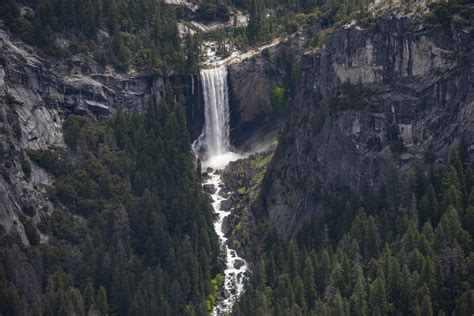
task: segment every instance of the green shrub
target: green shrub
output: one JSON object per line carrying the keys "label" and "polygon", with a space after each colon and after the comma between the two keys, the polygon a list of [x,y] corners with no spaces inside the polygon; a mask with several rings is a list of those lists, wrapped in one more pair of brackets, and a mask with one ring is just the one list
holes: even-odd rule
{"label": "green shrub", "polygon": [[16,102],[16,98],[12,95],[8,93],[7,93],[5,97],[6,99],[6,101],[9,106],[13,106],[15,103]]}
{"label": "green shrub", "polygon": [[383,149],[383,144],[380,138],[376,136],[372,137],[370,137],[367,142],[367,146],[369,150],[374,150],[378,152],[379,151]]}
{"label": "green shrub", "polygon": [[22,159],[21,161],[21,165],[23,172],[28,179],[29,177],[30,179],[32,170],[31,165],[27,159]]}
{"label": "green shrub", "polygon": [[66,164],[61,158],[59,152],[56,150],[27,150],[27,153],[31,160],[38,164],[39,166],[55,176],[59,176],[65,172]]}
{"label": "green shrub", "polygon": [[291,144],[294,140],[294,134],[289,132],[288,132],[281,134],[280,141],[280,142],[283,146]]}
{"label": "green shrub", "polygon": [[26,204],[22,206],[22,209],[23,213],[29,216],[33,216],[35,213],[34,206],[31,204]]}
{"label": "green shrub", "polygon": [[41,240],[40,235],[39,235],[35,226],[31,220],[27,219],[26,219],[23,224],[25,231],[25,233],[28,239],[29,243],[33,246],[39,245],[39,244]]}
{"label": "green shrub", "polygon": [[355,85],[350,82],[351,81],[347,81],[339,87],[334,90],[329,102],[331,109],[336,111],[341,110],[356,109],[365,107],[367,104],[363,97],[365,91],[361,83]]}
{"label": "green shrub", "polygon": [[221,274],[217,274],[215,278],[211,280],[210,289],[211,290],[209,295],[208,296],[206,301],[207,305],[208,311],[211,311],[215,303],[219,296],[219,288],[223,282],[224,278]]}
{"label": "green shrub", "polygon": [[16,117],[13,123],[12,127],[14,134],[14,135],[17,140],[21,140],[22,138],[22,130],[20,124],[20,123],[17,117]]}
{"label": "green shrub", "polygon": [[309,46],[313,48],[322,48],[322,47],[328,36],[334,32],[336,28],[331,27],[323,30],[322,31],[313,33],[311,40],[308,43]]}
{"label": "green shrub", "polygon": [[57,182],[55,186],[56,188],[56,195],[61,202],[67,205],[69,205],[74,206],[78,201],[79,197],[75,187],[73,183],[66,181],[61,180]]}
{"label": "green shrub", "polygon": [[449,11],[448,4],[444,3],[434,3],[429,6],[430,10],[425,16],[425,19],[430,23],[443,25],[448,26],[450,21],[450,16]]}
{"label": "green shrub", "polygon": [[271,93],[271,100],[272,106],[274,111],[279,112],[280,112],[285,108],[286,104],[287,96],[286,89],[280,86],[276,86],[272,88]]}
{"label": "green shrub", "polygon": [[88,52],[89,48],[87,44],[76,40],[76,41],[71,42],[68,48],[69,52],[73,54],[84,53]]}
{"label": "green shrub", "polygon": [[391,145],[390,148],[393,154],[402,154],[400,153],[406,152],[407,149],[406,146],[405,146],[402,138],[399,138],[396,142]]}

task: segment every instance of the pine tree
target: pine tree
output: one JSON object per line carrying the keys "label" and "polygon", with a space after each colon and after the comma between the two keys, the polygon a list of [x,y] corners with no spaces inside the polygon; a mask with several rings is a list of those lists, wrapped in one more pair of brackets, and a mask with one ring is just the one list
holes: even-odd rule
{"label": "pine tree", "polygon": [[106,292],[104,287],[100,287],[99,291],[97,295],[97,308],[100,315],[103,316],[108,314],[108,308],[107,297]]}
{"label": "pine tree", "polygon": [[304,263],[303,275],[304,287],[306,295],[306,300],[310,309],[312,309],[315,305],[317,297],[316,287],[315,280],[315,274],[313,264],[309,257],[307,257]]}
{"label": "pine tree", "polygon": [[153,241],[151,237],[149,236],[146,242],[144,258],[144,261],[147,266],[151,266],[154,265],[156,258],[155,249]]}
{"label": "pine tree", "polygon": [[383,316],[389,312],[387,296],[385,285],[385,280],[381,277],[377,277],[372,283],[370,287],[369,298],[369,305],[373,312],[376,307]]}
{"label": "pine tree", "polygon": [[472,314],[472,311],[474,311],[474,291],[469,288],[468,287],[463,293],[457,301],[456,312],[456,314],[459,313],[459,315],[468,315]]}
{"label": "pine tree", "polygon": [[264,24],[265,13],[264,12],[264,2],[261,0],[249,0],[249,19],[247,27],[247,36],[251,44],[254,44],[262,40],[263,36]]}
{"label": "pine tree", "polygon": [[431,299],[429,295],[425,295],[422,300],[421,307],[421,315],[433,315],[433,311],[431,301]]}
{"label": "pine tree", "polygon": [[381,243],[380,237],[378,231],[377,224],[376,226],[375,219],[371,216],[369,216],[367,224],[366,241],[364,245],[365,249],[365,256],[367,259],[371,257],[378,258],[380,245]]}
{"label": "pine tree", "polygon": [[365,288],[365,281],[361,267],[356,267],[356,279],[353,293],[350,298],[350,305],[351,315],[368,315],[367,294]]}
{"label": "pine tree", "polygon": [[95,295],[95,291],[91,279],[88,279],[85,287],[83,291],[84,309],[87,315],[91,307],[95,302],[94,295]]}
{"label": "pine tree", "polygon": [[7,25],[12,25],[20,15],[20,9],[16,1],[17,0],[7,0],[0,4],[0,17],[5,21]]}
{"label": "pine tree", "polygon": [[472,239],[473,237],[474,239],[474,206],[470,205],[467,209],[465,214],[463,218],[463,226],[470,234]]}
{"label": "pine tree", "polygon": [[444,174],[443,179],[443,206],[447,208],[450,204],[454,207],[460,212],[462,208],[462,197],[461,186],[459,180],[459,176],[456,170],[453,166],[450,166]]}
{"label": "pine tree", "polygon": [[431,221],[436,223],[438,220],[439,212],[438,203],[433,185],[430,184],[426,193],[422,197],[420,201],[419,213],[419,217],[420,223],[424,223],[426,220],[431,219]]}

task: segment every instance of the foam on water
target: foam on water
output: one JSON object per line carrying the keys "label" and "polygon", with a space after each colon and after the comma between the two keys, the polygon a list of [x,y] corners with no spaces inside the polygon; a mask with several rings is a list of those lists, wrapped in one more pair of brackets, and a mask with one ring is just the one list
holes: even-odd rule
{"label": "foam on water", "polygon": [[[234,303],[242,293],[244,289],[244,283],[249,269],[247,263],[243,258],[239,257],[236,251],[227,246],[227,238],[224,234],[222,227],[225,218],[231,214],[232,210],[225,211],[221,209],[221,203],[227,199],[220,195],[220,189],[223,184],[220,174],[212,173],[204,183],[207,185],[212,185],[217,189],[216,193],[210,195],[212,196],[214,202],[212,204],[214,210],[217,217],[216,221],[214,223],[214,228],[218,236],[226,258],[226,266],[224,272],[224,281],[223,288],[227,293],[226,298],[220,298],[216,303],[212,312],[213,315],[225,315],[231,312]],[[240,261],[241,265],[233,266]]]}
{"label": "foam on water", "polygon": [[213,169],[223,169],[231,162],[245,157],[246,156],[240,154],[229,151],[227,152],[219,155],[208,157],[210,158],[202,163],[205,168],[209,167]]}

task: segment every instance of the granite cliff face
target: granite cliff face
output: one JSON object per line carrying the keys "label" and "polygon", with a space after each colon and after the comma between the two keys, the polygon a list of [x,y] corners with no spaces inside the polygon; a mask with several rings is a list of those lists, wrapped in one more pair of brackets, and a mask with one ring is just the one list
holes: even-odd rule
{"label": "granite cliff face", "polygon": [[298,59],[302,52],[303,41],[297,36],[292,36],[281,42],[259,51],[250,58],[244,59],[239,62],[233,63],[228,66],[229,97],[231,132],[230,136],[233,145],[244,150],[251,150],[252,146],[260,141],[268,135],[280,129],[281,123],[286,117],[282,120],[281,113],[276,113],[271,98],[272,88],[283,85],[289,74],[284,64],[291,59]]}
{"label": "granite cliff face", "polygon": [[239,144],[257,130],[269,116],[272,110],[270,95],[272,81],[277,81],[278,78],[266,75],[270,66],[270,61],[263,58],[253,58],[242,63],[234,64],[229,67],[229,82],[231,115],[232,139],[234,144]]}
{"label": "granite cliff face", "polygon": [[174,99],[182,95],[185,99],[191,139],[199,135],[203,125],[203,103],[198,75],[162,77],[130,74],[118,74],[110,69],[104,69],[95,63],[76,56],[69,62],[38,55],[37,50],[12,37],[0,27],[0,55],[2,59],[0,66],[0,156],[0,223],[7,232],[13,229],[20,233],[21,239],[28,244],[20,218],[25,214],[37,222],[44,213],[53,212],[53,207],[47,198],[46,189],[54,180],[28,157],[27,151],[64,146],[62,127],[64,120],[68,115],[89,113],[99,118],[107,117],[118,109],[142,111],[150,102],[157,102],[166,95],[167,85],[172,88]]}
{"label": "granite cliff face", "polygon": [[346,187],[357,192],[365,182],[375,188],[386,180],[390,170],[397,169],[401,178],[420,160],[428,168],[438,168],[444,166],[451,152],[459,144],[462,134],[470,145],[470,156],[474,156],[474,58],[473,21],[457,15],[442,23],[428,23],[423,15],[414,13],[406,14],[393,12],[381,14],[372,25],[354,21],[338,29],[327,38],[322,49],[317,52],[306,52],[301,61],[302,75],[291,113],[273,160],[265,178],[261,194],[262,198],[255,211],[256,215],[267,217],[278,230],[291,236],[298,230],[306,219],[324,210],[323,196],[337,197],[338,188]]}

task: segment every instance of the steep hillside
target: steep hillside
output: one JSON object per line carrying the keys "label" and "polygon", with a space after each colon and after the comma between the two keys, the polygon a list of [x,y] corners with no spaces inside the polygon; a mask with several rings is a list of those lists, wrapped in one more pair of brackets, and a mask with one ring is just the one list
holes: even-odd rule
{"label": "steep hillside", "polygon": [[[287,100],[290,106],[289,119],[279,138],[279,144],[264,177],[261,189],[249,212],[246,197],[233,196],[238,210],[231,219],[234,227],[229,234],[252,260],[252,273],[243,295],[232,311],[235,315],[470,315],[474,309],[474,247],[474,180],[472,166],[474,156],[473,47],[473,7],[436,4],[428,11],[386,10],[374,19],[368,14],[339,28],[318,32],[311,38],[314,49],[306,51],[300,62],[301,75],[296,84],[294,101]],[[237,185],[243,193],[254,183],[250,159],[235,165],[235,178],[227,185]]]}
{"label": "steep hillside", "polygon": [[474,139],[473,104],[473,31],[472,8],[468,7],[449,16],[440,12],[425,14],[418,12],[405,14],[397,11],[384,13],[372,21],[355,20],[338,29],[324,41],[320,50],[306,53],[301,60],[302,77],[299,83],[288,123],[280,138],[280,144],[264,181],[261,204],[257,213],[268,218],[279,231],[293,236],[306,220],[328,208],[327,200],[335,199],[346,191],[376,190],[395,177],[403,177],[420,161],[427,170],[445,167],[451,151],[458,145],[463,135],[468,142],[471,157]]}
{"label": "steep hillside", "polygon": [[[109,68],[104,68],[81,55],[75,55],[72,61],[45,55],[36,47],[28,45],[8,30],[0,29],[0,264],[0,313],[5,315],[110,314],[148,314],[171,315],[188,313],[207,314],[215,299],[211,294],[212,281],[222,270],[218,240],[212,225],[212,210],[202,194],[190,154],[189,136],[201,131],[202,98],[197,75],[157,76],[119,73]],[[190,131],[186,125],[186,116],[192,117]]]}
{"label": "steep hillside", "polygon": [[4,174],[9,180],[0,180],[4,189],[0,201],[0,217],[7,230],[14,224],[12,220],[17,212],[26,204],[35,205],[35,211],[41,212],[51,209],[47,202],[41,198],[41,186],[50,184],[50,180],[46,174],[32,164],[32,174],[31,183],[24,183],[21,163],[29,160],[24,150],[29,149],[46,149],[52,146],[64,146],[62,131],[64,121],[70,114],[90,114],[104,118],[109,117],[119,109],[143,112],[150,103],[159,104],[167,97],[179,101],[185,108],[189,123],[190,136],[195,138],[201,131],[203,123],[202,97],[198,75],[181,75],[166,77],[142,75],[120,74],[110,69],[105,70],[97,64],[86,60],[79,55],[70,63],[65,60],[44,56],[35,48],[26,44],[6,30],[0,30],[0,37],[2,62],[0,66],[0,87],[2,118],[0,122],[3,128],[0,136],[4,155]]}

